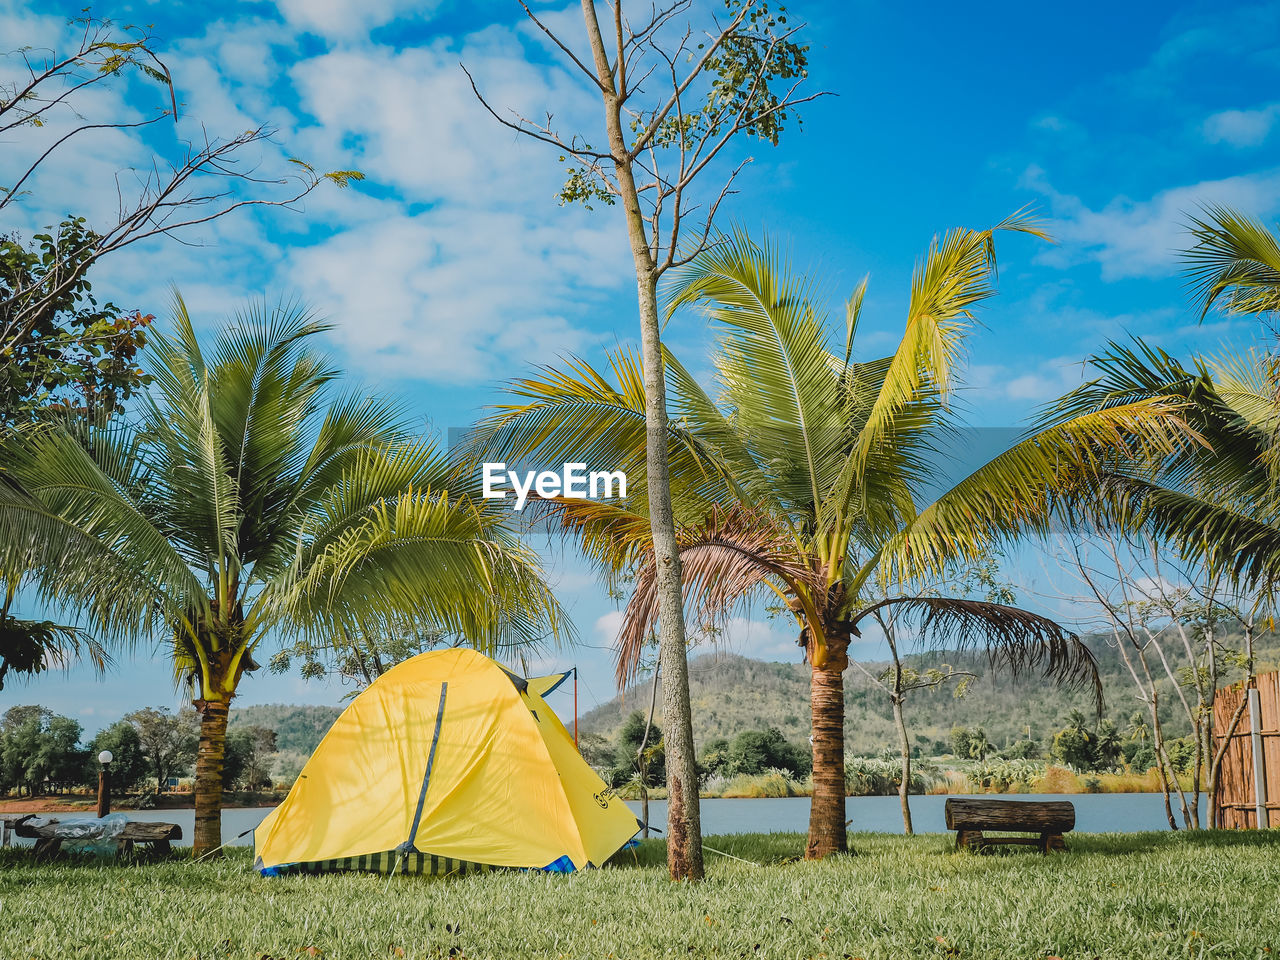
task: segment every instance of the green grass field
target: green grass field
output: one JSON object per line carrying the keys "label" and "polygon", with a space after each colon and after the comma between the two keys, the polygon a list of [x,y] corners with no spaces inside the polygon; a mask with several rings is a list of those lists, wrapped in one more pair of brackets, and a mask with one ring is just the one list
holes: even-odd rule
{"label": "green grass field", "polygon": [[26,851],[5,851],[0,861],[0,959],[89,958],[108,960],[248,958],[576,958],[721,957],[744,958],[1094,958],[1276,957],[1280,952],[1280,831],[1262,833],[1076,835],[1070,853],[1044,856],[1022,849],[981,856],[952,852],[950,838],[853,835],[857,855],[814,864],[795,860],[804,840],[798,835],[744,835],[709,838],[709,845],[766,864],[759,866],[708,854],[709,878],[699,885],[671,884],[664,875],[662,842],[651,841],[606,869],[565,876],[510,872],[442,880],[354,875],[265,879],[251,873],[249,852],[240,849],[220,862],[196,865],[184,859],[129,865],[80,861],[35,865]]}

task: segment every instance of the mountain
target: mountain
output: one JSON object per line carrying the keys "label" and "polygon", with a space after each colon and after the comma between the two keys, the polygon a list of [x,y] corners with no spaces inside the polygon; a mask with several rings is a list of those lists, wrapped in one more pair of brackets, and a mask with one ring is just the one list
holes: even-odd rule
{"label": "mountain", "polygon": [[[998,747],[1029,736],[1042,744],[1063,725],[1070,710],[1093,711],[1092,697],[1088,691],[1057,688],[1042,682],[1034,672],[1015,679],[1002,672],[992,672],[984,657],[941,652],[907,661],[919,669],[946,664],[978,674],[963,698],[954,697],[954,685],[911,693],[904,708],[911,739],[926,756],[946,752],[952,726],[981,727]],[[700,749],[705,742],[746,730],[776,727],[792,742],[805,743],[809,734],[809,669],[802,663],[763,662],[728,653],[709,653],[690,660],[690,676],[695,738]],[[259,725],[276,731],[278,751],[277,776],[294,775],[344,708],[340,707],[269,704],[232,709],[229,725]],[[874,755],[887,748],[896,748],[897,736],[887,695],[866,675],[879,676],[888,664],[867,662],[846,670],[846,742],[849,755]],[[1141,707],[1119,652],[1102,637],[1087,637],[1086,641],[1097,659],[1104,689],[1105,713],[1124,731],[1130,715]],[[647,711],[653,687],[644,682],[579,717],[579,731],[613,740],[625,717],[635,710]],[[1169,737],[1187,734],[1187,721],[1172,706],[1175,694],[1166,682],[1161,698],[1172,708],[1161,712]],[[1262,637],[1257,644],[1258,671],[1274,670],[1280,657],[1280,638]],[[661,725],[661,699],[659,695],[657,724]]]}
{"label": "mountain", "polygon": [[298,752],[310,755],[345,707],[321,705],[264,704],[232,709],[229,714],[229,729],[244,725],[261,726],[275,731],[277,738],[277,749],[282,752]]}
{"label": "mountain", "polygon": [[[993,672],[983,655],[960,655],[945,651],[906,661],[920,670],[945,664],[978,674],[963,697],[954,696],[954,684],[911,692],[905,704],[905,718],[911,739],[926,756],[949,751],[949,734],[954,725],[983,728],[992,743],[1001,746],[1029,737],[1042,743],[1063,726],[1067,714],[1075,708],[1089,715],[1094,709],[1090,691],[1050,686],[1032,672],[1015,679],[1000,671]],[[695,740],[699,748],[713,738],[731,738],[742,730],[776,727],[792,742],[805,742],[809,735],[809,669],[805,664],[763,662],[728,653],[710,653],[692,659],[689,666]],[[867,674],[877,678],[888,666],[885,662],[854,664],[845,672],[846,748],[850,755],[874,755],[898,743],[888,696]],[[1124,731],[1134,710],[1143,709],[1118,650],[1101,637],[1087,637],[1085,641],[1097,659],[1104,690],[1105,712]],[[579,730],[613,740],[625,717],[635,710],[648,711],[652,685],[646,681],[579,717]],[[1273,636],[1258,644],[1259,670],[1270,669],[1280,655],[1280,642]],[[1161,714],[1169,737],[1189,733],[1187,720],[1172,709]],[[1163,701],[1172,704],[1173,689],[1166,683]],[[655,723],[661,726],[661,691]]]}

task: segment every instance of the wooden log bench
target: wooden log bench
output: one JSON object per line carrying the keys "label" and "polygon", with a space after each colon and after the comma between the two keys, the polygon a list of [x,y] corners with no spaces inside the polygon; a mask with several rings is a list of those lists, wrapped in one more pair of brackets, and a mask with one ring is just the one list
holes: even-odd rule
{"label": "wooden log bench", "polygon": [[[0,838],[6,846],[10,832],[16,837],[36,840],[35,853],[38,857],[53,856],[59,852],[64,841],[70,839],[59,831],[59,821],[55,819],[46,820],[38,824],[29,822],[39,816],[34,814],[12,819],[0,819]],[[166,855],[171,852],[171,842],[182,838],[181,826],[173,823],[142,821],[129,821],[121,833],[114,838],[120,841],[120,852],[127,855],[133,851],[135,844],[146,846],[152,854]]]}
{"label": "wooden log bench", "polygon": [[[1066,801],[1032,801],[954,797],[947,800],[945,806],[946,829],[957,831],[956,848],[979,852],[998,844],[1019,844],[1037,846],[1045,855],[1052,850],[1066,850],[1064,835],[1075,827],[1075,812],[1073,803]],[[1036,836],[992,837],[985,835],[990,831],[1036,834]]]}

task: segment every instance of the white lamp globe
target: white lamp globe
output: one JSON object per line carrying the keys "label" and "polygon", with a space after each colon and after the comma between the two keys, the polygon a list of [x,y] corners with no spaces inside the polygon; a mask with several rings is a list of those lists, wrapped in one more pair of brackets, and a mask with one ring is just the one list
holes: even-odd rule
{"label": "white lamp globe", "polygon": [[103,750],[98,755],[99,762],[106,765],[112,762],[114,758],[110,750]]}

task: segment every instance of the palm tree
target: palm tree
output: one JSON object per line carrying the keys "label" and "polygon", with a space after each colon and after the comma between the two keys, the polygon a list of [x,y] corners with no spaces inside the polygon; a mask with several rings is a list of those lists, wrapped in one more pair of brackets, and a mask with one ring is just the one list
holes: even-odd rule
{"label": "palm tree", "polygon": [[47,544],[34,569],[40,597],[80,611],[98,633],[130,640],[167,636],[177,678],[190,685],[202,721],[196,767],[196,856],[219,847],[223,760],[229,706],[265,638],[329,643],[335,638],[409,626],[460,636],[484,648],[512,637],[536,638],[559,629],[560,611],[547,589],[535,554],[518,543],[484,502],[450,491],[450,463],[432,444],[412,438],[394,404],[368,396],[331,394],[337,372],[310,346],[323,327],[298,307],[253,308],[224,329],[208,354],[199,342],[183,301],[175,296],[174,335],[155,337],[151,352],[153,386],[133,421],[86,428],[53,424],[20,436],[12,448],[12,473],[29,495],[0,500],[0,540]]}
{"label": "palm tree", "polygon": [[[777,253],[736,234],[694,260],[670,292],[670,309],[702,304],[721,334],[715,364],[721,392],[713,399],[673,356],[665,356],[673,413],[668,440],[686,595],[698,601],[697,617],[707,623],[752,595],[776,596],[796,618],[800,643],[810,664],[814,786],[807,856],[818,857],[845,849],[843,676],[850,644],[867,617],[888,607],[917,620],[921,637],[963,648],[983,647],[1015,670],[1036,664],[1057,680],[1098,684],[1089,650],[1050,620],[1005,605],[913,592],[921,577],[988,549],[999,539],[1049,529],[1053,491],[1073,490],[1090,468],[1116,451],[1135,456],[1146,443],[1165,451],[1183,441],[1172,405],[1157,397],[1047,424],[923,506],[922,491],[946,477],[931,446],[955,424],[948,399],[973,306],[992,294],[994,231],[954,230],[934,242],[915,272],[904,335],[892,356],[854,360],[855,338],[865,282],[847,304],[843,350],[831,349],[827,324],[805,280],[791,275]],[[588,554],[614,572],[635,571],[635,585],[620,638],[618,680],[630,677],[658,611],[643,489],[643,379],[636,359],[620,353],[611,360],[613,379],[580,360],[513,384],[515,400],[484,423],[479,443],[487,456],[564,458],[627,471],[633,494],[624,504],[558,500],[551,506]],[[1015,217],[996,229],[1035,231]]]}
{"label": "palm tree", "polygon": [[[1280,406],[1276,402],[1273,357],[1257,352],[1196,361],[1190,366],[1138,340],[1130,345],[1113,344],[1090,361],[1099,375],[1062,399],[1055,407],[1054,416],[1118,408],[1157,396],[1181,402],[1181,417],[1199,442],[1178,447],[1152,467],[1113,462],[1098,475],[1097,493],[1086,511],[1092,522],[1109,526],[1123,537],[1142,534],[1156,551],[1172,550],[1211,584],[1230,585],[1236,592],[1253,594],[1254,613],[1272,607],[1280,574],[1280,495],[1275,468],[1280,461]],[[1216,790],[1226,749],[1245,709],[1244,700],[1215,745],[1211,708],[1220,672],[1213,631],[1204,631],[1206,646],[1197,654],[1186,642],[1186,631],[1178,628],[1189,670],[1189,692],[1174,687],[1196,735],[1193,777],[1199,784],[1201,767],[1207,767],[1205,790],[1209,798],[1209,823],[1216,824]],[[1232,615],[1210,588],[1204,595],[1211,616]],[[1251,648],[1240,661],[1242,679],[1247,686],[1255,667]],[[1198,823],[1196,791],[1190,804],[1190,823]]]}

